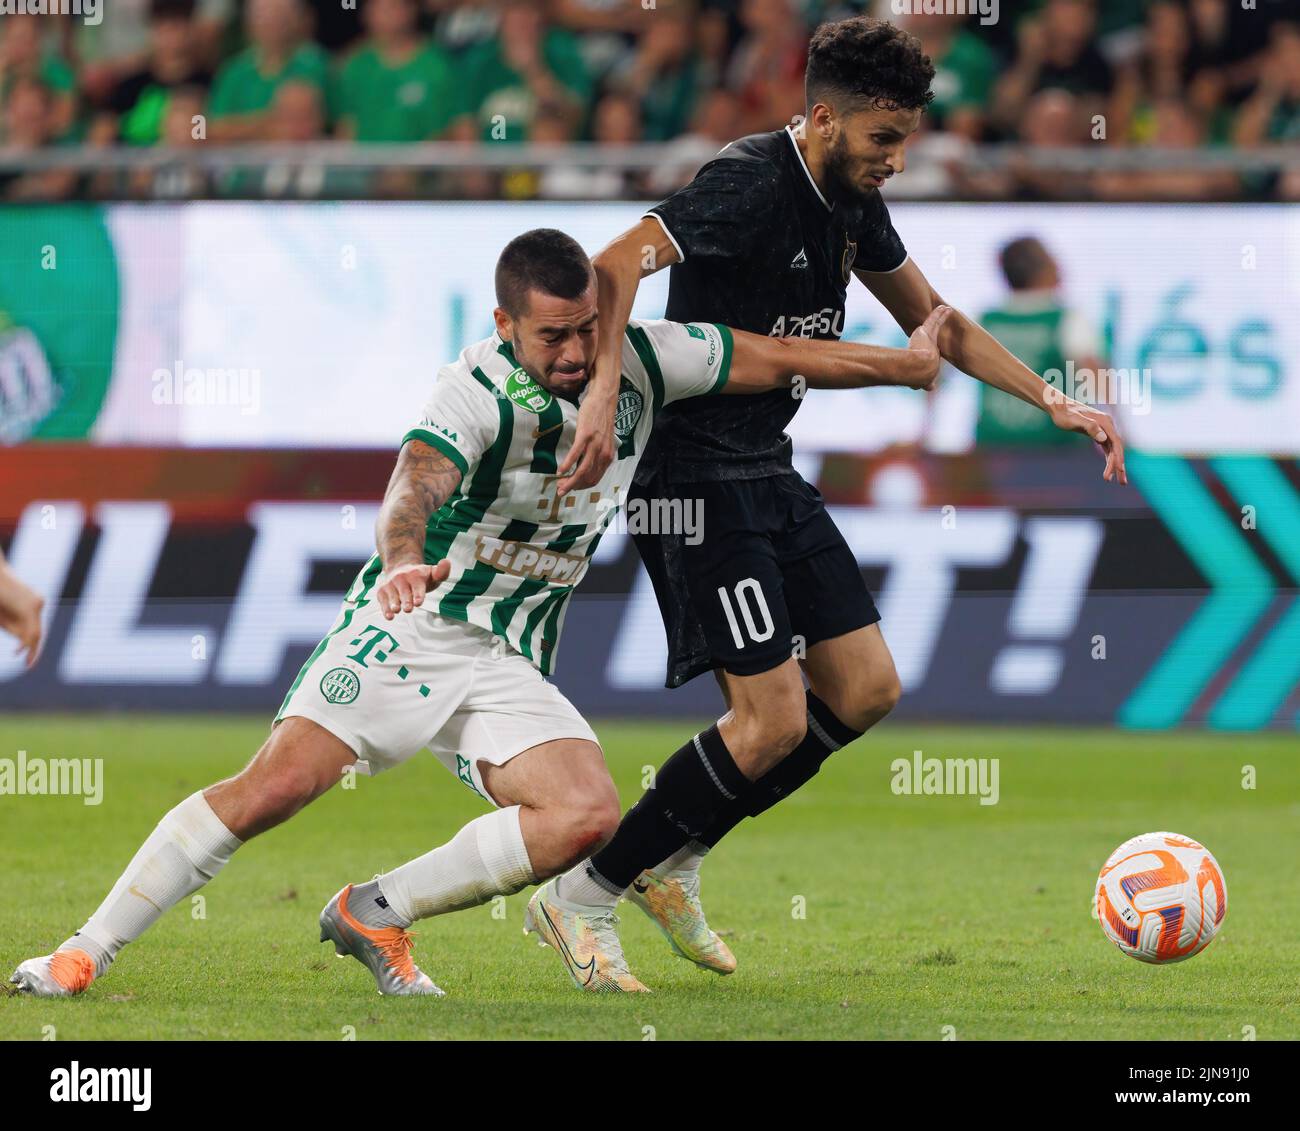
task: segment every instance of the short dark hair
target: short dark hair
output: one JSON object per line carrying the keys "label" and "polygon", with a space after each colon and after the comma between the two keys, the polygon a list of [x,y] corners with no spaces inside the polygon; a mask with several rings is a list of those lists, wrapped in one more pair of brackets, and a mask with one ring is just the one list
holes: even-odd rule
{"label": "short dark hair", "polygon": [[588,289],[592,278],[592,266],[586,253],[572,237],[557,229],[537,228],[526,232],[510,241],[502,251],[495,268],[496,303],[512,317],[526,313],[528,292],[533,289],[561,299],[577,299]]}
{"label": "short dark hair", "polygon": [[1033,286],[1042,273],[1051,263],[1051,257],[1043,243],[1035,236],[1024,236],[1013,240],[1002,248],[999,258],[1000,265],[1008,285],[1014,290],[1022,290]]}
{"label": "short dark hair", "polygon": [[810,40],[805,78],[805,93],[808,112],[821,101],[849,114],[864,109],[924,109],[934,97],[929,88],[936,70],[915,36],[888,22],[863,15],[820,25]]}

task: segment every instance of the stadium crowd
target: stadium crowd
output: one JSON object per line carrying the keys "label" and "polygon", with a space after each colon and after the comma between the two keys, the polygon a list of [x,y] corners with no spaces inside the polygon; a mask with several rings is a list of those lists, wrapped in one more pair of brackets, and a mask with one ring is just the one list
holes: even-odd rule
{"label": "stadium crowd", "polygon": [[661,196],[691,177],[703,153],[743,134],[782,127],[803,108],[803,55],[811,28],[826,20],[865,12],[902,23],[918,36],[937,67],[933,101],[915,145],[914,174],[897,183],[899,192],[995,199],[1300,199],[1300,169],[1258,172],[1206,167],[1047,170],[1015,157],[995,168],[967,159],[979,142],[1014,142],[1022,148],[1155,146],[1179,151],[1300,145],[1300,6],[1286,0],[1003,0],[991,24],[974,14],[924,14],[924,9],[964,7],[919,0],[250,0],[108,0],[97,27],[71,15],[0,14],[0,155],[71,145],[176,147],[271,142],[291,152],[298,143],[334,139],[383,144],[421,141],[671,143],[653,169],[549,167],[367,170],[289,158],[212,172],[185,161],[137,171],[0,168],[0,198],[252,196],[395,196],[610,198]]}

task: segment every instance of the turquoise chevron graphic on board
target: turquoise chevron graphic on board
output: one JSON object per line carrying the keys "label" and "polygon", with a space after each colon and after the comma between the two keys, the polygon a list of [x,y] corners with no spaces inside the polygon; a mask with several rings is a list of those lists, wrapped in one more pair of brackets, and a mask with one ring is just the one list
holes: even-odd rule
{"label": "turquoise chevron graphic on board", "polygon": [[[1128,459],[1129,474],[1166,527],[1211,586],[1211,592],[1117,713],[1119,724],[1135,728],[1165,728],[1179,724],[1208,686],[1258,624],[1278,593],[1272,575],[1251,550],[1242,528],[1225,514],[1189,463],[1182,457],[1132,453]],[[1280,620],[1269,630],[1210,709],[1206,722],[1219,729],[1247,729],[1268,725],[1300,679],[1300,596],[1296,596]],[[1220,457],[1209,465],[1241,506],[1254,506],[1258,531],[1300,584],[1300,500],[1275,463],[1260,457]]]}

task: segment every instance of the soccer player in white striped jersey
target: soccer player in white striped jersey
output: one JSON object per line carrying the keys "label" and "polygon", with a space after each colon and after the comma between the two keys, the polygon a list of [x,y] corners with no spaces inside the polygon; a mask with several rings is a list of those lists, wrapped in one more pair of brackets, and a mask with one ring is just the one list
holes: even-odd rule
{"label": "soccer player in white striped jersey", "polygon": [[[92,917],[52,954],[22,962],[11,979],[23,991],[55,997],[82,992],[165,911],[211,880],[244,842],[289,818],[355,767],[372,773],[397,765],[427,746],[459,780],[496,808],[470,822],[446,843],[368,882],[344,886],[320,913],[321,940],[364,963],[384,994],[442,994],[412,960],[411,922],[480,904],[557,874],[592,854],[617,828],[621,809],[594,732],[545,676],[553,670],[566,607],[621,499],[661,407],[685,396],[763,392],[790,386],[853,387],[881,384],[928,388],[939,371],[934,338],[943,312],[915,333],[908,350],[743,334],[712,324],[633,322],[626,332],[616,423],[616,457],[594,489],[561,493],[556,454],[576,435],[579,402],[596,353],[597,289],[590,261],[576,242],[557,230],[538,229],[514,239],[496,267],[496,332],[439,371],[421,421],[405,436],[377,524],[377,551],[350,586],[338,618],[291,686],[268,740],[243,771],[186,798],[162,818]],[[579,985],[612,990],[642,990],[623,960],[611,912],[573,916],[558,907],[545,923],[529,923],[559,951]]]}

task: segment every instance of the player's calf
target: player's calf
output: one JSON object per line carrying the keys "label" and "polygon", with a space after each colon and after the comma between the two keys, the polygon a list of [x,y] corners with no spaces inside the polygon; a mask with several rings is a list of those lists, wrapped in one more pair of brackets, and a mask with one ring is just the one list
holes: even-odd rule
{"label": "player's calf", "polygon": [[351,750],[333,735],[306,719],[294,718],[279,726],[242,774],[188,797],[163,816],[90,919],[52,954],[22,962],[10,980],[19,990],[41,996],[64,996],[80,993],[105,972],[121,948],[138,937],[167,910],[212,880],[246,839],[290,816],[339,777],[343,765],[355,760]]}
{"label": "player's calf", "polygon": [[449,842],[371,881],[346,887],[321,913],[322,941],[333,940],[337,954],[354,956],[371,970],[382,994],[441,993],[411,961],[409,927],[417,920],[475,906],[550,877],[605,843],[620,821],[617,795],[596,743],[579,739],[561,739],[539,744],[498,765],[479,763],[485,792],[502,807],[468,823]]}
{"label": "player's calf", "polygon": [[355,763],[356,755],[345,743],[306,717],[292,716],[280,723],[246,767],[234,776],[203,791],[213,810],[232,833],[243,842],[284,822],[339,781],[345,768]]}

